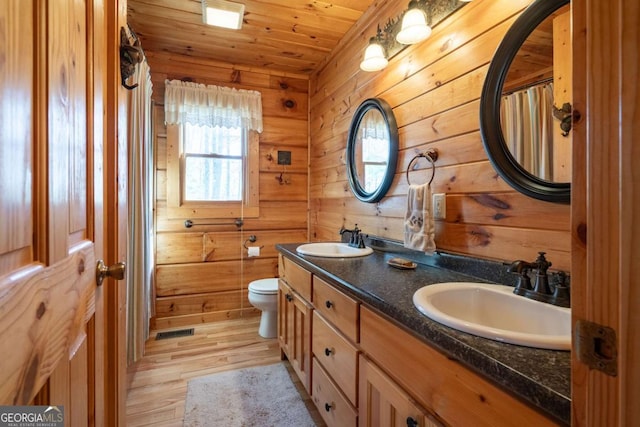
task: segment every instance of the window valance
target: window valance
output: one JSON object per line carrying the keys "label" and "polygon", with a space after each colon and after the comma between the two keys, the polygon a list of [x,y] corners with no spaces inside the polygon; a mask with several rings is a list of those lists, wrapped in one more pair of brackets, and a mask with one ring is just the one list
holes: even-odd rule
{"label": "window valance", "polygon": [[188,123],[201,126],[240,127],[261,133],[263,128],[262,117],[261,92],[187,82],[177,80],[166,80],[165,85],[165,124],[177,124]]}

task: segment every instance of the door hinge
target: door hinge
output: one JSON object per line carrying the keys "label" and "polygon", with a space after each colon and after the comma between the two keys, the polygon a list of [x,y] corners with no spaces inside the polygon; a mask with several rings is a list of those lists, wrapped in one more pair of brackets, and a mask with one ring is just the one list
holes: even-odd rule
{"label": "door hinge", "polygon": [[578,320],[575,325],[574,334],[574,345],[577,352],[578,360],[588,366],[592,369],[596,369],[610,376],[617,376],[617,342],[616,331],[612,328],[584,320]]}

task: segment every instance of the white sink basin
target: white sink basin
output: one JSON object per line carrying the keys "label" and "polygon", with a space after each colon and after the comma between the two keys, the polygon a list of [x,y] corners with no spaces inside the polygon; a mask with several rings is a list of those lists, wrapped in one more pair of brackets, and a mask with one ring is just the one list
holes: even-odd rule
{"label": "white sink basin", "polygon": [[571,346],[571,312],[569,308],[563,308],[535,301],[513,294],[513,288],[508,286],[477,283],[452,282],[425,286],[414,293],[413,302],[420,312],[439,323],[471,334],[499,341],[531,347],[561,350],[569,350]]}
{"label": "white sink basin", "polygon": [[310,243],[301,245],[296,248],[296,250],[299,254],[323,257],[339,258],[358,257],[369,255],[373,252],[373,249],[369,247],[361,248],[350,247],[347,243],[333,242],[318,242],[316,243]]}

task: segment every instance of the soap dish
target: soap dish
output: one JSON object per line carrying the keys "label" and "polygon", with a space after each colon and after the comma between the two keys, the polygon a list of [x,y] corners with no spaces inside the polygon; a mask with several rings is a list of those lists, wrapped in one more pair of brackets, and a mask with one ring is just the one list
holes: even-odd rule
{"label": "soap dish", "polygon": [[387,261],[387,264],[395,268],[407,270],[408,269],[414,269],[418,266],[417,265],[416,263],[406,259],[395,257],[397,258],[392,258]]}

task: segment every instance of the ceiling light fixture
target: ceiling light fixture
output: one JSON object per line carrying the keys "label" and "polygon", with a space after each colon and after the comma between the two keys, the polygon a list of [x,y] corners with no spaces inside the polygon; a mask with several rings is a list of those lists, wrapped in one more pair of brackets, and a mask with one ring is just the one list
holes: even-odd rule
{"label": "ceiling light fixture", "polygon": [[239,29],[242,27],[245,5],[224,0],[202,0],[202,6],[203,22],[206,24],[231,29]]}

